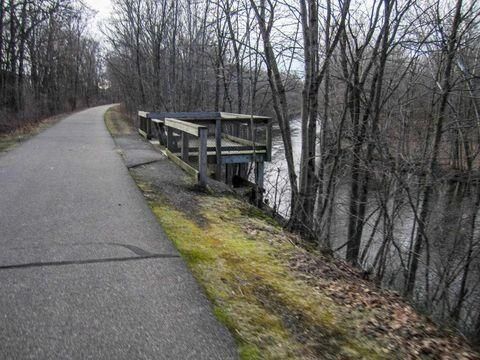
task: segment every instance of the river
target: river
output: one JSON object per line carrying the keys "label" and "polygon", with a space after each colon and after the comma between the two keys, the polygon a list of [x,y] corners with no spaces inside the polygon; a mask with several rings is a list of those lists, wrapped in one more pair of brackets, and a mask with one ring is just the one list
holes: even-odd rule
{"label": "river", "polygon": [[[439,277],[439,272],[461,265],[468,242],[471,223],[472,189],[465,191],[465,184],[446,182],[439,182],[434,191],[431,214],[428,227],[429,237],[428,244],[430,256],[426,257],[424,247],[417,278],[416,293],[420,300],[428,293],[430,311],[440,319],[445,315],[441,304],[433,305],[430,297],[435,286],[441,286],[441,281],[448,281]],[[376,262],[375,258],[385,241],[388,245],[386,265],[381,281],[385,286],[396,289],[403,289],[403,275],[404,263],[411,251],[410,247],[415,231],[415,216],[406,194],[393,185],[388,190],[389,199],[387,206],[391,209],[396,206],[396,210],[391,212],[394,216],[390,233],[387,229],[386,220],[382,215],[376,224],[379,212],[377,195],[384,191],[381,184],[372,184],[367,205],[367,218],[362,236],[362,246],[370,242],[371,244],[362,264],[366,269]],[[266,164],[265,181],[265,197],[271,207],[275,207],[278,213],[286,217],[289,213],[290,203],[290,190],[283,142],[278,128],[274,128],[272,143],[272,161]],[[332,249],[340,248],[346,242],[349,216],[348,210],[350,189],[349,172],[339,177],[334,202],[330,240]],[[299,169],[301,150],[301,120],[297,118],[291,121],[292,141],[294,158],[297,174]],[[452,277],[448,289],[450,301],[454,299],[458,288],[460,273],[453,275],[446,274]],[[419,178],[411,175],[408,179],[415,203]],[[480,298],[478,283],[471,283],[471,300]],[[344,258],[344,247],[335,254]],[[480,265],[476,259],[475,263],[479,266],[476,272],[480,272]],[[471,320],[466,319],[467,327]],[[479,236],[479,229],[474,232]],[[425,269],[427,264],[430,270]]]}

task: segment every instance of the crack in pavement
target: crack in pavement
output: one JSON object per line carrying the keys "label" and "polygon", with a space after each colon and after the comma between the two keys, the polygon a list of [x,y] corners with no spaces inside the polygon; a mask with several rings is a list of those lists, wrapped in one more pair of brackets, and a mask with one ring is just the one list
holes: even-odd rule
{"label": "crack in pavement", "polygon": [[123,247],[131,251],[135,254],[141,256],[148,256],[155,255],[145,250],[139,247],[133,245],[117,243],[105,243],[109,245],[110,245]]}
{"label": "crack in pavement", "polygon": [[145,162],[130,164],[132,165],[126,165],[128,169],[133,169],[141,166],[151,164],[162,160],[164,159],[157,159],[153,160],[150,160]]}
{"label": "crack in pavement", "polygon": [[107,258],[97,259],[75,260],[58,261],[42,262],[36,262],[20,264],[0,265],[0,270],[19,269],[27,268],[44,267],[58,266],[77,265],[99,263],[118,262],[122,262],[138,260],[143,260],[165,258],[179,258],[179,255],[171,254],[152,254],[148,255],[129,257],[123,257]]}

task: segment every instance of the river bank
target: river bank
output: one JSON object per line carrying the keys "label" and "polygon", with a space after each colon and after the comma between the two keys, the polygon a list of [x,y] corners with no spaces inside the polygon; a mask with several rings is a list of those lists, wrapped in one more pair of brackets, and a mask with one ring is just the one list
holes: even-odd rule
{"label": "river bank", "polygon": [[[374,284],[362,278],[362,274],[344,263],[315,252],[306,251],[299,238],[283,230],[276,221],[225,189],[213,188],[208,192],[199,192],[190,178],[166,158],[159,157],[156,161],[129,166],[130,172],[168,236],[179,250],[211,302],[218,319],[228,327],[237,340],[240,357],[245,359],[266,358],[285,359],[289,358],[308,359],[318,358],[333,359],[343,358],[348,359],[399,359],[420,357],[476,359],[477,355],[460,339],[451,332],[438,329],[430,320],[418,314],[396,294],[377,289]],[[151,146],[138,137],[126,118],[119,112],[111,109],[106,115],[107,127],[122,121],[115,129],[122,129],[114,138],[119,149],[128,161],[131,152]]]}

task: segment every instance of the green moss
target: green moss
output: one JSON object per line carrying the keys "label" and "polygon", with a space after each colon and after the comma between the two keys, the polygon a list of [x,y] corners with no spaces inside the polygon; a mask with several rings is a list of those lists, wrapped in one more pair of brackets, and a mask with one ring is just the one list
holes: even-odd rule
{"label": "green moss", "polygon": [[133,134],[134,133],[134,129],[133,125],[129,119],[122,113],[119,105],[110,108],[105,112],[104,117],[104,121],[107,128],[111,135],[115,137],[117,136]]}
{"label": "green moss", "polygon": [[21,141],[16,138],[7,136],[3,136],[1,137],[0,138],[0,153],[3,152],[7,151],[11,149]]}
{"label": "green moss", "polygon": [[239,346],[239,350],[240,358],[243,359],[249,359],[253,360],[262,359],[261,353],[259,348],[257,346],[250,344],[240,344]]}
{"label": "green moss", "polygon": [[[217,318],[229,328],[237,340],[241,357],[245,359],[266,358],[307,358],[319,356],[319,352],[331,355],[326,357],[362,358],[364,353],[368,353],[371,359],[377,356],[374,344],[364,339],[353,337],[346,324],[337,318],[335,304],[328,298],[294,277],[287,265],[289,257],[296,251],[301,251],[289,242],[279,240],[282,236],[282,229],[270,220],[266,221],[260,216],[251,216],[255,211],[245,211],[245,204],[236,198],[208,196],[200,196],[200,215],[207,220],[207,224],[199,225],[187,215],[159,199],[150,202],[152,209],[170,238],[175,244],[213,303]],[[146,184],[139,184],[144,190],[151,191]]]}
{"label": "green moss", "polygon": [[[131,174],[147,199],[151,208],[169,237],[178,249],[213,304],[214,314],[231,332],[237,341],[239,354],[242,359],[308,359],[312,358],[341,359],[383,358],[379,344],[357,333],[357,323],[349,322],[355,319],[355,311],[345,317],[345,310],[330,298],[297,277],[288,265],[292,256],[304,250],[294,245],[286,239],[283,229],[272,219],[259,210],[232,196],[217,196],[192,193],[199,210],[193,215],[171,206],[158,189],[146,182],[136,173]],[[200,216],[204,221],[198,222]]]}

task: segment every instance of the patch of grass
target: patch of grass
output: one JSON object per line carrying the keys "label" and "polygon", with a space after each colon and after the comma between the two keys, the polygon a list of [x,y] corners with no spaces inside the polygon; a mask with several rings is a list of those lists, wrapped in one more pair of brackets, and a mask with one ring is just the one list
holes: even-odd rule
{"label": "patch of grass", "polygon": [[18,129],[13,133],[5,134],[0,135],[0,153],[8,151],[37,134],[50,127],[62,119],[66,115],[58,115],[43,120],[36,123],[30,123]]}
{"label": "patch of grass", "polygon": [[105,112],[104,117],[105,123],[108,129],[112,136],[116,136],[127,135],[133,134],[135,132],[133,124],[129,120],[123,113],[119,104],[110,108]]}
{"label": "patch of grass", "polygon": [[[351,331],[348,324],[337,316],[337,307],[330,299],[295,277],[288,265],[293,252],[303,251],[285,239],[285,235],[280,226],[271,220],[258,215],[257,210],[237,198],[198,195],[201,215],[208,221],[201,226],[187,214],[174,208],[159,196],[149,197],[149,204],[169,237],[175,244],[214,305],[214,311],[217,318],[229,328],[237,340],[242,359],[333,358],[362,358],[367,354],[369,359],[382,358],[382,353],[376,350],[378,345],[366,338]],[[139,183],[143,191],[151,192],[147,183]]]}
{"label": "patch of grass", "polygon": [[[343,262],[322,255],[315,250],[297,246],[299,239],[284,231],[276,221],[258,209],[234,197],[217,195],[212,191],[207,194],[196,191],[192,178],[186,176],[178,179],[177,185],[182,187],[182,201],[178,201],[177,193],[165,190],[157,178],[131,170],[131,174],[169,237],[173,241],[213,304],[213,311],[217,318],[228,327],[237,341],[239,354],[242,359],[375,359],[442,358],[477,358],[459,338],[441,335],[432,323],[421,317],[396,295],[383,292],[363,279],[358,271]],[[111,113],[109,129],[119,126],[115,122],[129,122],[125,115]],[[186,206],[184,201],[196,203],[194,207]]]}
{"label": "patch of grass", "polygon": [[4,135],[2,136],[0,136],[0,153],[3,152],[5,152],[11,149],[21,141],[23,141],[17,137]]}

